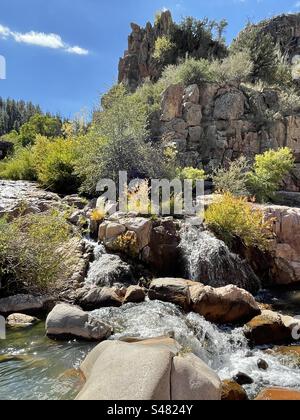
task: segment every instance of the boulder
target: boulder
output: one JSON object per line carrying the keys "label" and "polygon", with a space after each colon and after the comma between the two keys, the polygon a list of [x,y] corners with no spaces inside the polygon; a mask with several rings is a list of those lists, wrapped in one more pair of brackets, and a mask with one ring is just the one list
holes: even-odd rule
{"label": "boulder", "polygon": [[261,359],[259,359],[257,363],[258,368],[261,370],[267,371],[269,367],[269,365],[265,360]]}
{"label": "boulder", "polygon": [[117,341],[112,342],[105,342],[95,348],[86,358],[81,367],[82,372],[87,380],[86,384],[76,399],[79,400],[170,400],[170,379],[172,363],[172,354],[169,350],[153,346],[143,346],[136,344],[130,344]]}
{"label": "boulder", "polygon": [[137,237],[138,245],[140,251],[149,244],[150,240],[150,236],[151,232],[152,224],[151,220],[145,218],[139,217],[135,217],[137,218],[132,218],[125,222],[125,225],[128,231],[136,233]]}
{"label": "boulder", "polygon": [[176,401],[185,400],[207,401],[208,400],[220,400],[221,396],[221,382],[217,374],[208,367],[203,361],[193,354],[182,355],[174,357],[173,362],[171,378],[171,392],[172,400]]}
{"label": "boulder", "polygon": [[117,223],[109,222],[106,224],[105,239],[107,240],[114,239],[126,231],[126,229],[124,225]]}
{"label": "boulder", "polygon": [[223,324],[239,322],[249,320],[254,316],[260,314],[260,309],[253,296],[244,290],[232,285],[215,289],[208,286],[204,286],[200,284],[194,283],[190,290],[193,311],[203,316],[209,321]]}
{"label": "boulder", "polygon": [[269,310],[265,310],[258,316],[254,318],[246,324],[245,329],[245,335],[253,345],[264,345],[288,342],[292,341],[292,332],[290,327],[286,325],[281,315],[280,314]]}
{"label": "boulder", "polygon": [[150,400],[154,401],[171,400],[205,400],[220,400],[220,381],[216,374],[212,371],[199,359],[195,355],[179,356],[180,347],[176,341],[169,338],[160,337],[160,338],[151,339],[128,343],[119,341],[107,341],[97,346],[87,357],[80,367],[86,379],[86,383],[76,399],[81,400]]}
{"label": "boulder", "polygon": [[238,372],[238,373],[234,375],[233,380],[238,384],[242,386],[246,385],[250,385],[254,383],[253,379],[248,375],[242,372]]}
{"label": "boulder", "polygon": [[284,388],[267,388],[260,392],[260,393],[255,399],[255,400],[260,401],[295,401],[300,400],[300,391]]}
{"label": "boulder", "polygon": [[112,332],[111,327],[105,324],[98,319],[85,312],[79,307],[61,303],[56,305],[52,311],[48,316],[46,322],[46,332],[47,336],[59,339],[72,337],[90,341],[102,341],[108,338]]}
{"label": "boulder", "polygon": [[20,327],[26,327],[31,326],[39,322],[39,321],[40,320],[35,317],[30,316],[22,314],[16,313],[8,316],[6,320],[6,324],[10,327],[15,327],[19,328]]}
{"label": "boulder", "polygon": [[144,301],[146,297],[146,293],[144,288],[139,286],[130,286],[127,290],[124,299],[123,303],[125,304],[128,303],[139,303]]}
{"label": "boulder", "polygon": [[20,294],[0,299],[0,314],[7,315],[15,313],[19,313],[32,314],[42,312],[48,308],[53,303],[52,298],[48,297],[37,296],[31,295]]}
{"label": "boulder", "polygon": [[87,286],[77,292],[77,296],[76,301],[83,309],[91,311],[103,307],[120,307],[123,303],[124,297],[126,292],[126,288],[122,289],[115,287],[110,288],[108,287],[103,287],[103,288],[95,286]]}
{"label": "boulder", "polygon": [[214,120],[238,120],[244,115],[245,107],[245,98],[241,91],[237,90],[230,91],[226,91],[217,98],[215,102],[214,115]]}
{"label": "boulder", "polygon": [[232,380],[224,380],[222,383],[222,391],[221,400],[230,401],[244,401],[248,400],[248,397],[246,392],[243,387],[236,382]]}
{"label": "boulder", "polygon": [[167,88],[163,94],[162,99],[162,110],[161,121],[165,121],[165,122],[173,120],[175,118],[180,118],[182,115],[182,99],[184,92],[184,87],[180,84],[172,85]]}
{"label": "boulder", "polygon": [[128,214],[126,215],[116,213],[107,220],[101,224],[99,230],[99,240],[103,242],[107,248],[113,251],[118,251],[125,252],[126,250],[121,247],[117,242],[117,240],[121,235],[125,236],[128,240],[132,239],[136,253],[139,254],[145,247],[149,245],[152,225],[152,223],[150,219]]}
{"label": "boulder", "polygon": [[176,278],[160,278],[152,281],[149,288],[148,297],[152,300],[158,300],[175,304],[181,307],[185,310],[188,310],[190,307],[191,299],[190,297],[189,282],[185,280]]}

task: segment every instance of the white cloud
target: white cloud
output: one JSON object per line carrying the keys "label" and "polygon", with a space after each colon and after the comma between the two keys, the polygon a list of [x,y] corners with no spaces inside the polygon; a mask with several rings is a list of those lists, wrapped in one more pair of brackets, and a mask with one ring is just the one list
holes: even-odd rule
{"label": "white cloud", "polygon": [[89,51],[78,46],[72,46],[65,42],[63,40],[60,35],[52,33],[47,34],[47,33],[31,31],[25,33],[15,32],[11,30],[7,27],[0,25],[0,38],[5,39],[10,38],[14,39],[18,43],[23,43],[29,45],[39,46],[44,48],[59,49],[71,54],[82,55],[88,55]]}
{"label": "white cloud", "polygon": [[47,48],[58,49],[64,49],[65,45],[60,36],[55,34],[48,34],[31,31],[27,33],[11,33],[16,42],[21,43],[26,43],[26,44],[39,46]]}
{"label": "white cloud", "polygon": [[4,39],[6,38],[10,35],[10,31],[9,28],[6,27],[0,24],[0,37]]}
{"label": "white cloud", "polygon": [[66,50],[67,52],[79,55],[88,55],[89,53],[89,51],[78,46],[73,46],[75,47],[70,47]]}

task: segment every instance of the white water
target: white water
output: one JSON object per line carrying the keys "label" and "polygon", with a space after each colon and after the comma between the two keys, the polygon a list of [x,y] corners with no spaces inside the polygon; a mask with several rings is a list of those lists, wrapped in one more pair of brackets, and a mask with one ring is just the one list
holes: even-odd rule
{"label": "white water", "polygon": [[[287,357],[281,356],[275,356],[268,354],[261,349],[250,350],[241,328],[233,329],[220,328],[210,323],[200,316],[194,313],[184,315],[175,305],[156,301],[147,301],[141,304],[127,304],[120,308],[104,308],[94,311],[93,314],[114,327],[116,333],[110,339],[119,339],[123,337],[140,337],[147,338],[168,335],[174,337],[186,350],[190,350],[197,355],[219,374],[222,379],[229,379],[240,371],[249,375],[254,381],[253,385],[245,387],[250,397],[255,397],[262,388],[270,386],[275,386],[295,388],[300,388],[300,367],[293,363],[289,362]],[[269,369],[265,371],[260,370],[257,365],[258,359],[264,359],[269,365]]]}
{"label": "white water", "polygon": [[259,280],[254,273],[249,265],[238,256],[232,253],[226,245],[226,244],[215,237],[210,232],[201,230],[197,227],[187,225],[182,228],[181,233],[181,241],[180,246],[186,270],[186,275],[189,279],[207,284],[213,287],[220,287],[229,284],[234,284],[252,292],[256,292],[260,289],[260,284]]}

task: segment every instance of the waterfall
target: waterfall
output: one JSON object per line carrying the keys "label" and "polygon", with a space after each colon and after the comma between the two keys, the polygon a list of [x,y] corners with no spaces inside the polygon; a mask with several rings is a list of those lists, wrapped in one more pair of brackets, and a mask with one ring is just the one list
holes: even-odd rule
{"label": "waterfall", "polygon": [[260,288],[260,282],[259,280],[247,262],[242,260],[239,256],[231,252],[225,243],[216,238],[213,234],[198,227],[186,225],[181,229],[181,240],[180,247],[185,267],[186,277],[192,280],[214,287],[221,287],[229,284],[233,284],[255,294]]}
{"label": "waterfall", "polygon": [[125,262],[117,255],[107,253],[104,245],[87,240],[88,244],[93,247],[93,253],[94,259],[89,268],[85,283],[88,285],[96,285],[100,287],[106,287],[130,285],[134,283],[134,278],[131,266]]}

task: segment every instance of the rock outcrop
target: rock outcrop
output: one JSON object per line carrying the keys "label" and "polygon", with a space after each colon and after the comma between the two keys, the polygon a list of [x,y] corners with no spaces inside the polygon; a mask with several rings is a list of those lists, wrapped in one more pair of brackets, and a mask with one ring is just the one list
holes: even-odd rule
{"label": "rock outcrop", "polygon": [[274,257],[271,266],[271,275],[273,283],[280,285],[288,285],[298,283],[300,282],[300,209],[280,206],[262,206],[266,219],[273,221],[273,229],[275,236],[275,238],[271,245],[273,257]]}
{"label": "rock outcrop", "polygon": [[80,367],[87,381],[81,392],[77,396],[76,400],[191,400],[220,400],[221,392],[221,382],[217,375],[197,357],[192,354],[180,355],[179,346],[177,342],[169,338],[158,338],[130,343],[115,341],[107,341],[97,346],[87,357]]}
{"label": "rock outcrop", "polygon": [[[179,251],[178,246],[180,241],[179,232],[179,225],[172,217],[160,219],[153,221],[148,218],[135,215],[125,214],[116,212],[101,224],[99,228],[99,239],[105,246],[109,250],[121,253],[138,260],[142,261],[151,267],[152,271],[165,275],[173,275],[177,274],[179,263]],[[125,270],[126,277],[128,283],[128,270]],[[114,256],[104,257],[107,258],[120,258]],[[96,266],[94,270],[99,271]],[[110,263],[107,267],[111,266]]]}
{"label": "rock outcrop", "polygon": [[99,320],[95,318],[78,307],[65,304],[57,304],[47,317],[46,324],[46,335],[52,338],[64,338],[69,337],[92,341],[102,341],[106,339],[111,335],[112,331],[110,327]]}
{"label": "rock outcrop", "polygon": [[[170,36],[176,29],[180,31],[177,34],[177,38],[182,39],[184,35],[173,21],[170,11],[163,11],[153,26],[149,21],[144,29],[135,23],[131,23],[131,27],[132,31],[128,38],[128,48],[119,62],[119,73],[118,80],[133,91],[146,80],[157,81],[161,75],[165,64],[153,57],[155,49],[155,44],[158,38],[164,36]],[[203,42],[198,42],[198,45],[194,45],[193,51],[181,51],[180,46],[175,44],[175,48],[168,60],[169,64],[175,64],[180,58],[184,58],[187,52],[192,57],[202,58],[215,57],[223,57],[226,53],[226,49],[223,44],[212,39],[207,39]]]}
{"label": "rock outcrop", "polygon": [[299,13],[295,14],[287,14],[281,15],[276,17],[262,22],[256,25],[263,33],[266,33],[271,35],[276,45],[280,47],[282,53],[287,60],[291,63],[300,55],[300,14]]}
{"label": "rock outcrop", "polygon": [[[170,86],[162,96],[162,105],[160,129],[160,138],[165,146],[176,146],[178,151],[178,159],[182,165],[204,168],[209,173],[221,165],[225,166],[231,161],[244,154],[251,162],[256,155],[271,149],[288,146],[293,150],[296,160],[295,168],[292,173],[285,181],[283,186],[286,191],[296,192],[300,190],[300,119],[299,115],[282,116],[278,115],[278,92],[269,88],[261,92],[232,85],[224,85],[205,83],[200,86],[192,85],[187,87],[178,85]],[[271,122],[268,116],[270,112],[275,115]]]}
{"label": "rock outcrop", "polygon": [[45,311],[53,305],[53,299],[48,296],[38,296],[30,295],[20,294],[0,299],[0,314],[4,315],[8,315],[16,313],[33,314],[40,313]]}

